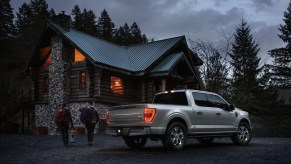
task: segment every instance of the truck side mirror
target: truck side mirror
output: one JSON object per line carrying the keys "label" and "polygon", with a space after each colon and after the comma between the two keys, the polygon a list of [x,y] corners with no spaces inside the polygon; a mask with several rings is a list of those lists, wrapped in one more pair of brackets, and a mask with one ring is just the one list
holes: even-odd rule
{"label": "truck side mirror", "polygon": [[231,104],[229,106],[229,110],[232,111],[235,109],[235,105]]}

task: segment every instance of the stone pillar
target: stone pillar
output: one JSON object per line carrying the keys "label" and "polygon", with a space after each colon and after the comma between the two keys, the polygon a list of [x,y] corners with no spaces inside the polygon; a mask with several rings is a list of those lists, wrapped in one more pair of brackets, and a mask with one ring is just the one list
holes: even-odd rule
{"label": "stone pillar", "polygon": [[48,115],[49,119],[48,120],[48,133],[51,135],[56,133],[56,126],[54,122],[54,115],[55,111],[60,104],[64,103],[68,103],[69,100],[70,74],[69,55],[67,49],[64,45],[63,41],[61,37],[57,35],[51,37],[51,45],[52,47],[50,56],[51,58],[51,62],[49,66],[49,94]]}

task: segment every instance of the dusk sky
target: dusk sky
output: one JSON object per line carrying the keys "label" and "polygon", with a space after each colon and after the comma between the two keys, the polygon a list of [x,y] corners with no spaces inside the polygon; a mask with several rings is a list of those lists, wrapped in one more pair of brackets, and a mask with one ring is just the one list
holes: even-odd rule
{"label": "dusk sky", "polygon": [[[262,58],[261,65],[266,61],[270,61],[269,55],[267,55],[267,51],[275,48],[279,48],[285,45],[278,37],[279,32],[278,28],[279,24],[283,24],[283,14],[287,9],[290,0],[47,0],[49,7],[54,9],[57,14],[65,10],[67,14],[71,14],[72,9],[75,5],[79,5],[80,9],[91,9],[96,15],[98,19],[102,10],[106,9],[113,22],[117,28],[127,22],[130,26],[135,20],[147,38],[153,38],[156,40],[185,35],[187,39],[217,42],[222,39],[221,30],[230,35],[235,32],[235,27],[240,24],[243,17],[251,28],[251,33],[261,49],[259,54]],[[30,0],[11,0],[11,4],[14,9],[14,12],[18,12],[19,7],[25,2],[29,4]]]}

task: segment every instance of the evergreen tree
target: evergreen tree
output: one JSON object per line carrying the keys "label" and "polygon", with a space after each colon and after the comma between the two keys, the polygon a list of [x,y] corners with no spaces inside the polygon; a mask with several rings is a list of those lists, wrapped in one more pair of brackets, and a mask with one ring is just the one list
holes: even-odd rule
{"label": "evergreen tree", "polygon": [[[143,38],[143,43],[147,43],[148,41],[148,39],[146,35],[144,34],[143,33],[142,40]],[[153,39],[152,37],[152,41],[155,41]]]}
{"label": "evergreen tree", "polygon": [[45,25],[46,21],[55,15],[54,9],[48,10],[48,5],[45,0],[30,0],[32,1],[28,4],[24,3],[19,9],[19,12],[17,12],[17,16],[16,25],[18,32],[18,37],[22,40],[20,41],[25,43],[27,47],[27,51],[29,51],[33,50],[39,38],[40,34],[43,29]]}
{"label": "evergreen tree", "polygon": [[269,50],[269,55],[274,58],[273,65],[269,65],[269,66],[271,70],[271,79],[275,82],[274,85],[281,88],[291,88],[291,2],[290,2],[286,12],[284,12],[284,17],[286,17],[282,20],[286,23],[285,24],[281,24],[279,28],[281,34],[277,35],[283,40],[283,42],[287,43],[287,46],[282,48],[277,48],[270,51]]}
{"label": "evergreen tree", "polygon": [[233,101],[242,107],[246,107],[250,108],[254,105],[253,101],[255,100],[255,95],[258,88],[258,82],[257,78],[261,70],[259,67],[260,58],[258,58],[258,52],[259,50],[258,46],[253,39],[252,35],[250,33],[250,29],[245,20],[242,20],[241,24],[236,28],[236,32],[234,35],[234,41],[232,44],[232,50],[229,55],[231,59],[230,63],[233,69],[233,78],[232,82],[233,92]]}
{"label": "evergreen tree", "polygon": [[79,31],[81,31],[90,35],[97,36],[99,36],[98,30],[95,19],[96,19],[96,17],[95,13],[91,10],[84,9],[82,13],[78,5],[76,5],[72,11],[72,15],[74,16],[73,24],[73,28]]}
{"label": "evergreen tree", "polygon": [[130,30],[131,32],[132,44],[136,44],[143,43],[143,37],[141,33],[141,31],[137,24],[135,23],[137,22],[133,22],[132,27],[131,25],[131,30]]}
{"label": "evergreen tree", "polygon": [[1,41],[6,40],[10,40],[15,37],[15,26],[13,22],[14,17],[12,9],[10,4],[10,0],[0,0],[0,39]]}
{"label": "evergreen tree", "polygon": [[72,13],[70,13],[74,16],[72,24],[74,29],[78,30],[79,31],[84,31],[84,25],[82,17],[82,14],[80,9],[78,5],[75,5],[73,11],[72,9]]}
{"label": "evergreen tree", "polygon": [[111,42],[113,41],[113,39],[115,31],[115,26],[108,14],[106,10],[104,9],[101,13],[101,17],[99,17],[98,23],[98,27],[100,34],[100,38],[108,41]]}
{"label": "evergreen tree", "polygon": [[125,23],[124,26],[120,26],[119,29],[116,30],[114,37],[114,42],[119,45],[126,46],[130,44],[130,36],[129,25],[128,27],[127,23]]}
{"label": "evergreen tree", "polygon": [[84,25],[84,32],[90,35],[97,36],[98,36],[98,31],[95,19],[96,19],[95,13],[91,10],[87,11],[85,8],[82,14],[82,16],[84,24],[83,27]]}

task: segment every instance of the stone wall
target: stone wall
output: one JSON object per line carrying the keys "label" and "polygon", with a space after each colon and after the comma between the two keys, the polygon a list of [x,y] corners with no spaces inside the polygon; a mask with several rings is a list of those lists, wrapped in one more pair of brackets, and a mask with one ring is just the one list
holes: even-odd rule
{"label": "stone wall", "polygon": [[[52,131],[49,131],[49,135],[53,135],[57,133],[56,128],[57,128],[55,123],[54,122],[54,114],[56,109],[52,110],[47,110],[49,109],[49,105],[45,104],[36,104],[35,107],[35,126],[38,127],[51,127]],[[85,127],[83,123],[81,123],[79,116],[80,112],[79,111],[80,107],[88,105],[86,102],[81,103],[79,102],[72,102],[74,103],[69,103],[67,107],[71,110],[74,127]],[[109,106],[108,105],[95,103],[95,104],[92,105],[97,109],[100,119],[106,119],[106,113]],[[98,125],[97,124],[96,129],[98,129]]]}
{"label": "stone wall", "polygon": [[51,43],[52,47],[50,56],[51,58],[51,62],[49,66],[49,95],[47,113],[48,118],[45,121],[49,122],[48,127],[47,125],[49,134],[53,134],[56,133],[56,127],[52,126],[54,123],[54,112],[57,107],[64,103],[68,103],[69,99],[70,91],[69,85],[70,87],[70,69],[69,56],[70,56],[69,52],[69,48],[64,45],[64,42],[60,36],[56,35],[51,37]]}

